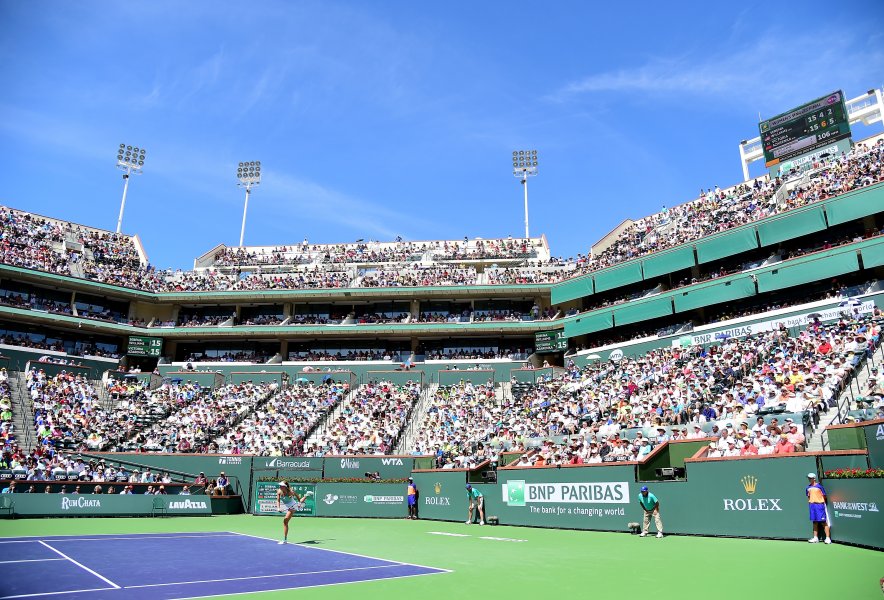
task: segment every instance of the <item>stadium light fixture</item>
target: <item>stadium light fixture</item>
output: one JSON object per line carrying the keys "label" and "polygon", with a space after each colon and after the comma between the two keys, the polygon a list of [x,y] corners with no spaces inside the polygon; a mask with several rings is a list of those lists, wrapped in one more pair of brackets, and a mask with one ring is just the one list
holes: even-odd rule
{"label": "stadium light fixture", "polygon": [[131,174],[141,174],[145,161],[146,149],[121,143],[118,149],[116,166],[123,171],[124,186],[120,210],[116,230],[116,234],[121,232],[122,223],[127,194],[129,179]]}
{"label": "stadium light fixture", "polygon": [[529,176],[537,176],[538,162],[537,149],[531,150],[516,150],[512,152],[513,172],[514,176],[519,177],[524,188],[525,238],[530,239],[529,230],[528,189],[527,181]]}
{"label": "stadium light fixture", "polygon": [[238,163],[237,171],[238,187],[244,187],[246,192],[239,247],[243,247],[248,204],[252,186],[259,186],[261,182],[261,161],[247,161]]}

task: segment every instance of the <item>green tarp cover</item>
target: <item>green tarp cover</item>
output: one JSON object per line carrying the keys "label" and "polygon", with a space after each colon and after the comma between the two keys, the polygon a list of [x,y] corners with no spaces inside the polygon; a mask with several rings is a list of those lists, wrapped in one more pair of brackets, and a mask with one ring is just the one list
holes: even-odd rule
{"label": "green tarp cover", "polygon": [[787,240],[826,229],[826,219],[821,205],[816,205],[808,208],[789,212],[781,216],[763,221],[757,224],[758,235],[762,246],[772,245]]}
{"label": "green tarp cover", "polygon": [[863,263],[863,265],[866,269],[878,266],[884,265],[884,239],[879,243],[863,248],[861,252]]}
{"label": "green tarp cover", "polygon": [[587,314],[564,324],[566,337],[571,337],[604,330],[613,327],[613,311],[607,310]]}
{"label": "green tarp cover", "polygon": [[721,303],[749,297],[755,294],[755,286],[750,276],[744,276],[728,281],[721,281],[701,286],[691,286],[689,291],[680,292],[676,291],[673,295],[675,303],[675,312],[682,312]]}
{"label": "green tarp cover", "polygon": [[691,245],[679,247],[669,251],[656,253],[647,258],[642,260],[644,278],[647,279],[674,272],[678,270],[688,268],[694,266],[694,251]]}
{"label": "green tarp cover", "polygon": [[622,265],[597,272],[594,276],[596,292],[599,292],[614,289],[629,284],[642,281],[641,261],[633,260]]}
{"label": "green tarp cover", "polygon": [[828,221],[830,226],[847,222],[884,211],[884,183],[863,190],[841,196],[826,203],[825,207]]}
{"label": "green tarp cover", "polygon": [[640,322],[651,319],[672,314],[671,296],[667,296],[655,298],[648,300],[634,301],[627,303],[623,308],[614,310],[614,318],[615,322],[618,326],[627,324]]}
{"label": "green tarp cover", "polygon": [[696,245],[698,261],[700,264],[741,253],[758,247],[754,226],[746,226],[727,233],[721,234],[699,241]]}
{"label": "green tarp cover", "polygon": [[592,276],[588,275],[580,278],[568,281],[555,285],[551,289],[551,300],[552,304],[557,304],[568,301],[585,297],[593,294],[593,281]]}
{"label": "green tarp cover", "polygon": [[836,254],[823,255],[815,254],[797,264],[776,268],[769,268],[758,272],[757,277],[759,293],[785,288],[838,276],[856,271],[858,267],[856,250],[852,248]]}

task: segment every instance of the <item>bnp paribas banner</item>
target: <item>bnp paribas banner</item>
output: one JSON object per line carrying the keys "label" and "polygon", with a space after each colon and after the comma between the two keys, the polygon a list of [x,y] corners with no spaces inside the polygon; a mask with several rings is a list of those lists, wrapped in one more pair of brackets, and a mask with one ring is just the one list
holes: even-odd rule
{"label": "bnp paribas banner", "polygon": [[414,465],[414,456],[381,456],[377,457],[361,456],[332,456],[324,458],[324,478],[364,478],[366,473],[379,473],[381,479],[405,479],[410,475]]}
{"label": "bnp paribas banner", "polygon": [[831,523],[831,535],[834,540],[875,547],[880,549],[884,548],[884,504],[881,499],[884,482],[880,479],[836,479],[822,481],[829,498],[829,515]]}
{"label": "bnp paribas banner", "polygon": [[[498,516],[501,524],[522,525],[601,530],[626,530],[629,522],[639,519],[639,509],[634,495],[638,493],[638,488],[634,482],[634,466],[601,466],[558,469],[553,468],[505,470],[498,471],[498,494],[488,494],[486,501],[486,513]],[[482,486],[482,490],[494,490],[494,486]]]}

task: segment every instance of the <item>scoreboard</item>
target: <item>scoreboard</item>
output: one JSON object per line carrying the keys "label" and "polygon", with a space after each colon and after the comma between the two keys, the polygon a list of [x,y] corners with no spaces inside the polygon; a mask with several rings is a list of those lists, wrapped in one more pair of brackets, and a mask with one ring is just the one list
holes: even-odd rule
{"label": "scoreboard", "polygon": [[128,340],[127,355],[132,356],[140,356],[159,357],[162,355],[163,339],[158,337],[136,336],[130,336]]}
{"label": "scoreboard", "polygon": [[825,146],[850,137],[849,119],[843,93],[839,90],[777,116],[759,123],[759,127],[766,167],[770,167],[798,156],[810,153]]}
{"label": "scoreboard", "polygon": [[552,353],[568,349],[568,342],[562,329],[557,331],[535,332],[535,353]]}

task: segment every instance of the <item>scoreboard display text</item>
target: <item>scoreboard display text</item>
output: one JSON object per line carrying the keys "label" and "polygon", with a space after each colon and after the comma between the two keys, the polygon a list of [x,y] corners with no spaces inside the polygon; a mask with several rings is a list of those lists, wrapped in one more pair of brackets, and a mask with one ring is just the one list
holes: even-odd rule
{"label": "scoreboard display text", "polygon": [[[255,515],[281,515],[285,512],[278,512],[277,495],[279,483],[272,481],[257,481],[255,485],[255,493],[253,511]],[[302,498],[307,492],[314,492],[309,497],[305,498],[303,503],[298,505],[293,514],[304,516],[315,516],[315,484],[296,484],[292,483],[289,488]]]}
{"label": "scoreboard display text", "polygon": [[128,337],[127,355],[134,356],[160,357],[162,354],[163,342],[162,338],[142,336],[132,336]]}
{"label": "scoreboard display text", "polygon": [[568,346],[568,342],[563,330],[558,331],[553,331],[539,332],[535,333],[535,353],[549,353],[567,350]]}
{"label": "scoreboard display text", "polygon": [[842,91],[837,91],[777,116],[759,123],[759,127],[766,167],[770,167],[801,155],[807,154],[825,146],[850,137],[849,120]]}

